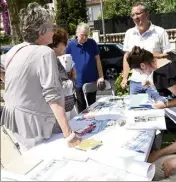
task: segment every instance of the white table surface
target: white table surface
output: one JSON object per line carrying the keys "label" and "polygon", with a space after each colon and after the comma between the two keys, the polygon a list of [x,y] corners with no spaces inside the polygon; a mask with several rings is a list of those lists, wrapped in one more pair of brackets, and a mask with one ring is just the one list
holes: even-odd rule
{"label": "white table surface", "polygon": [[[128,130],[123,127],[116,125],[115,127],[109,128],[98,133],[93,135],[88,135],[84,138],[90,137],[94,138],[103,142],[103,145],[95,151],[91,151],[103,156],[120,157],[131,159],[143,162],[147,161],[150,152],[155,136],[155,130],[146,131],[132,130]],[[43,159],[60,159],[69,151],[75,152],[79,154],[79,153],[85,155],[86,152],[75,149],[70,149],[67,144],[63,138],[62,134],[56,134],[58,135],[53,135],[50,139],[45,141],[41,144],[33,148],[24,154],[24,156],[29,157],[32,159],[33,157]],[[142,139],[142,135],[147,135],[149,136],[147,140],[143,144],[142,149],[143,153],[137,152],[134,150],[130,150],[123,148],[124,144],[128,141],[130,141],[135,144],[135,141],[132,140],[131,139],[139,133],[141,133],[141,137]],[[92,108],[98,104],[96,103],[104,102],[108,102],[108,100],[113,97],[107,97],[109,98],[105,98],[101,99],[91,106],[91,108]],[[111,109],[111,114],[119,116],[119,113],[125,109],[121,108],[118,112],[115,112],[115,110]],[[78,123],[80,122],[75,122],[75,118],[70,121],[71,126],[76,124],[74,123],[80,124]],[[108,114],[108,110],[104,111],[103,110],[103,114]],[[128,99],[125,99],[126,105],[128,105]],[[143,142],[142,140],[141,143]],[[88,152],[87,153],[89,156]]]}

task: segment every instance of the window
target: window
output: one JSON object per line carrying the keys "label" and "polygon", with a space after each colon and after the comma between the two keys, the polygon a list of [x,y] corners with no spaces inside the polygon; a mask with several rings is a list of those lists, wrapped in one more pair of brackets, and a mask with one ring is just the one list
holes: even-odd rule
{"label": "window", "polygon": [[100,53],[100,57],[103,58],[112,58],[124,56],[123,55],[122,53],[116,45],[98,45],[99,47]]}
{"label": "window", "polygon": [[88,20],[91,21],[93,20],[92,15],[92,7],[88,7],[87,16],[88,14]]}

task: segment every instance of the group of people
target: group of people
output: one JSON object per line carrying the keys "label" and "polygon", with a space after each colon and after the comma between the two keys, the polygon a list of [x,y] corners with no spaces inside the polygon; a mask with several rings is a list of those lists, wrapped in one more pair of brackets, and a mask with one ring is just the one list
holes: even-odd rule
{"label": "group of people", "polygon": [[[61,128],[64,138],[72,148],[82,140],[72,131],[66,116],[66,111],[74,111],[73,107],[69,110],[67,110],[66,104],[74,106],[74,91],[75,89],[78,111],[79,113],[86,109],[86,104],[82,88],[85,83],[96,82],[101,85],[104,81],[104,78],[98,48],[96,42],[92,39],[88,39],[89,31],[89,26],[84,23],[78,24],[76,32],[76,36],[74,40],[68,42],[68,33],[64,30],[53,26],[53,21],[51,13],[36,3],[30,3],[26,9],[21,10],[20,15],[20,21],[24,42],[15,46],[7,53],[3,57],[4,62],[1,66],[1,78],[5,83],[5,93],[4,97],[5,103],[1,118],[1,125],[5,125],[6,128],[10,129],[19,142],[19,144],[28,149],[51,137],[53,133],[59,133]],[[152,24],[149,20],[149,11],[145,3],[139,2],[132,7],[131,16],[136,26],[128,30],[125,35],[124,46],[125,53],[123,63],[123,79],[121,85],[123,89],[127,86],[129,70],[134,70],[130,79],[130,94],[147,93],[155,101],[153,105],[156,108],[169,108],[167,113],[170,118],[169,109],[173,110],[176,105],[176,100],[169,100],[165,97],[167,92],[176,95],[176,75],[175,70],[176,62],[172,61],[166,61],[171,50],[167,33],[164,29]],[[176,163],[176,156],[172,155],[171,158],[164,160],[160,166],[163,166],[163,173],[160,177],[175,175]],[[156,153],[152,153],[149,159],[152,163],[162,156],[176,153],[176,142],[171,146]],[[58,58],[65,54],[71,54],[73,62],[70,72],[66,71]],[[88,103],[91,104],[96,101],[96,92],[87,94]],[[175,121],[173,115],[171,120]]]}
{"label": "group of people", "polygon": [[[21,31],[23,35],[24,42],[15,46],[9,51],[1,57],[1,80],[3,80],[5,84],[5,92],[4,97],[5,105],[1,117],[1,125],[3,125],[13,133],[20,145],[20,147],[27,150],[39,144],[44,140],[49,139],[53,133],[63,132],[63,136],[71,148],[78,144],[81,140],[70,127],[68,121],[69,120],[66,116],[68,110],[72,118],[77,114],[74,109],[75,101],[74,93],[76,89],[76,98],[78,105],[78,112],[82,112],[86,108],[86,104],[82,89],[84,83],[95,82],[98,84],[104,83],[103,73],[99,55],[99,51],[96,42],[92,39],[88,39],[89,27],[86,23],[80,23],[77,27],[75,39],[69,42],[68,39],[68,34],[64,29],[58,28],[53,24],[53,17],[49,10],[45,9],[36,3],[30,3],[27,8],[20,11],[20,21]],[[69,54],[71,55],[73,60],[70,70],[66,70],[60,59],[63,59],[62,55],[66,54],[65,57]],[[86,95],[90,105],[96,101],[96,92]]]}
{"label": "group of people", "polygon": [[[163,109],[167,107],[166,114],[176,125],[176,116],[175,112],[176,102],[175,98],[168,100],[168,96],[176,96],[176,61],[170,60],[170,54],[172,54],[167,33],[164,29],[158,26],[152,24],[149,20],[149,11],[146,5],[142,2],[138,2],[132,7],[131,16],[135,24],[135,27],[128,30],[125,35],[124,45],[124,49],[125,53],[123,63],[123,79],[121,83],[122,88],[125,88],[127,86],[128,78],[129,71],[132,70],[132,75],[130,79],[130,94],[148,93],[151,99],[154,100],[153,107],[157,109]],[[154,162],[156,165],[156,172],[154,180],[161,180],[167,178],[170,180],[176,180],[176,140],[174,143],[167,147],[161,150],[152,153],[149,158],[149,162]]]}

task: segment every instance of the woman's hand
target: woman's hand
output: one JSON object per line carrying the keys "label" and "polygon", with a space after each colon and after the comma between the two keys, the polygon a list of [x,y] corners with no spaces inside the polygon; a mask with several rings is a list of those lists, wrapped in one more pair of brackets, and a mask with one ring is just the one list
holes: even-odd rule
{"label": "woman's hand", "polygon": [[153,82],[147,80],[143,82],[142,81],[142,86],[145,87],[149,87],[154,85]]}
{"label": "woman's hand", "polygon": [[165,103],[161,101],[156,101],[158,102],[153,103],[152,107],[156,109],[162,109],[166,108],[166,103]]}
{"label": "woman's hand", "polygon": [[171,158],[166,160],[162,163],[164,164],[162,165],[165,177],[169,177],[171,174],[172,176],[172,174],[176,168],[176,158]]}
{"label": "woman's hand", "polygon": [[76,134],[75,136],[72,140],[68,142],[69,147],[71,147],[71,148],[76,146],[77,145],[81,142],[81,138],[78,138]]}

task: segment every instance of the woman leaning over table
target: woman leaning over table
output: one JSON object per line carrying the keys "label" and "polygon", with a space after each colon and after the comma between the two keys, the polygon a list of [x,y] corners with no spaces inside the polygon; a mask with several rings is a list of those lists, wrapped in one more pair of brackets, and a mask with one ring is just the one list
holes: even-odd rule
{"label": "woman leaning over table", "polygon": [[48,10],[45,9],[36,3],[30,3],[26,9],[21,10],[20,15],[20,21],[24,42],[15,46],[6,54],[4,68],[5,66],[5,95],[4,93],[5,106],[1,118],[1,125],[4,125],[12,131],[20,144],[28,149],[40,143],[45,139],[49,139],[54,131],[56,132],[57,121],[63,132],[64,137],[68,143],[70,147],[77,145],[80,141],[70,127],[66,118],[64,106],[64,100],[61,82],[60,82],[55,52],[50,48],[47,45],[52,42],[53,30],[53,26],[52,17]]}
{"label": "woman leaning over table", "polygon": [[[57,28],[54,33],[52,43],[48,45],[48,46],[54,50],[57,57],[58,71],[59,69],[60,74],[60,78],[62,82],[63,91],[65,98],[65,106],[66,114],[68,119],[71,119],[77,115],[74,105],[75,105],[75,101],[74,94],[75,90],[74,85],[75,76],[76,72],[73,66],[74,66],[74,61],[70,62],[71,66],[70,66],[69,70],[66,71],[66,70],[62,64],[61,63],[60,59],[65,53],[66,47],[68,40],[68,34],[65,30],[61,28]],[[68,61],[67,59],[66,62]]]}
{"label": "woman leaning over table", "polygon": [[[153,82],[155,86],[159,93],[163,93],[166,89],[170,91],[172,94],[176,96],[176,61],[167,62],[160,67],[158,66],[156,61],[154,58],[153,54],[146,50],[139,47],[135,46],[131,52],[130,52],[128,57],[127,60],[129,65],[131,69],[134,69],[142,74],[146,74],[150,76],[153,71]],[[150,162],[155,162],[156,166],[156,169],[155,180],[160,180],[168,177],[170,179],[176,179],[176,142],[173,143],[173,144],[157,152],[153,153],[152,154],[149,159]],[[166,110],[166,114],[176,123],[176,99],[173,99],[165,103],[161,102],[157,102],[153,104],[153,107],[158,109],[167,108]]]}

